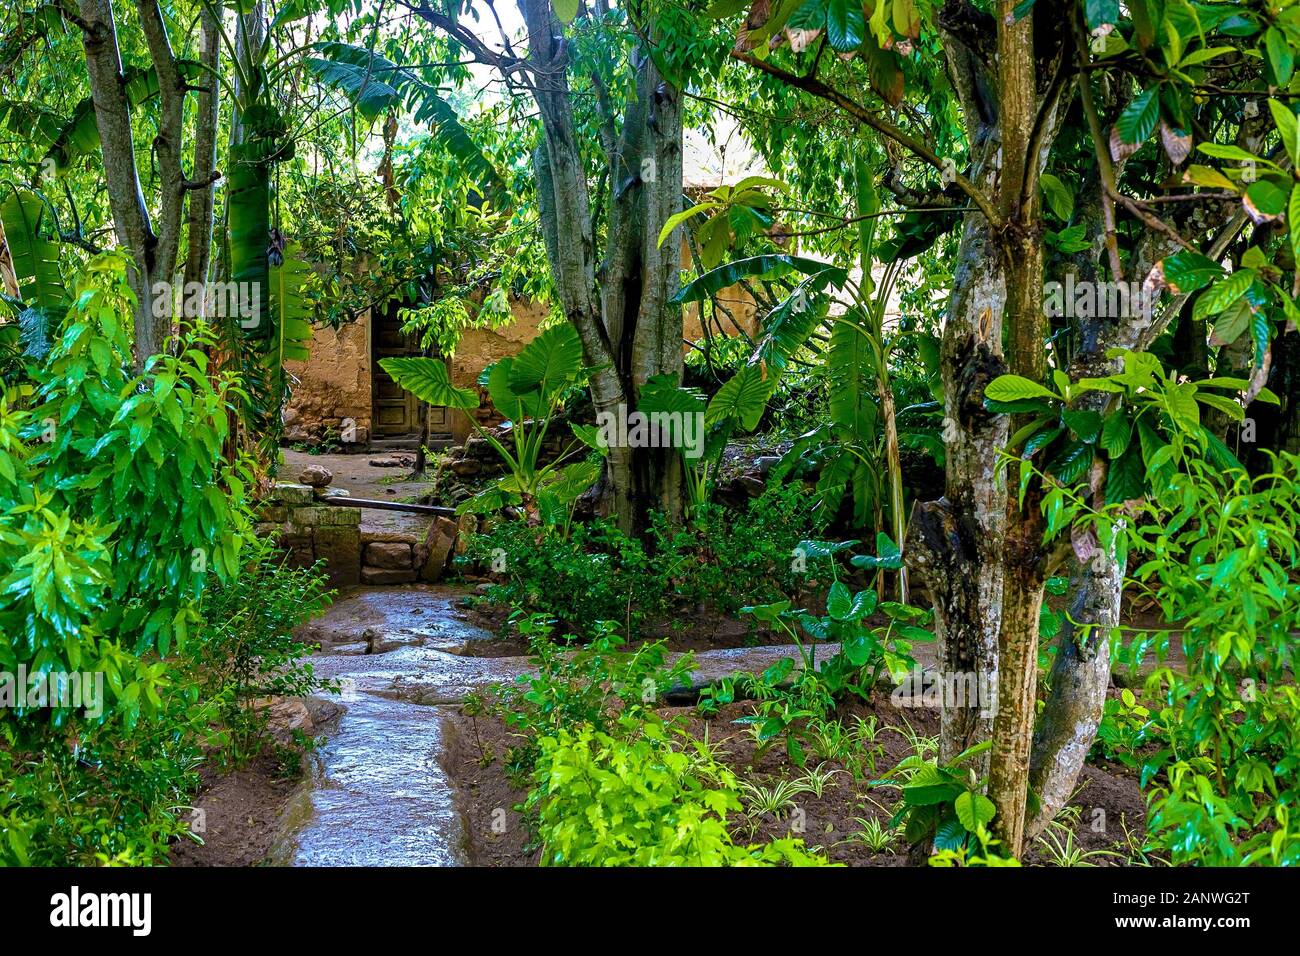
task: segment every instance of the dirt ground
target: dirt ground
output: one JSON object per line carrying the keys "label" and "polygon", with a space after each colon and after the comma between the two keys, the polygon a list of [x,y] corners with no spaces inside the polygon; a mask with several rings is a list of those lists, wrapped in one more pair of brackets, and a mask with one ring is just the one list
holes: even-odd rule
{"label": "dirt ground", "polygon": [[[897,709],[886,694],[878,694],[869,702],[842,706],[839,716],[848,725],[875,716],[880,727],[875,768],[864,767],[857,781],[846,771],[835,775],[819,797],[806,792],[795,797],[795,806],[779,816],[756,814],[741,818],[734,832],[738,841],[764,842],[787,835],[802,838],[808,846],[821,848],[832,862],[855,866],[907,866],[906,847],[899,842],[879,853],[855,839],[862,829],[859,819],[876,818],[887,824],[899,799],[899,790],[883,780],[896,764],[913,751],[903,732],[907,724],[920,735],[938,734],[938,713],[918,708]],[[527,795],[505,771],[505,753],[521,739],[498,718],[450,712],[444,766],[457,791],[467,837],[467,853],[473,866],[536,866],[541,852],[531,847],[524,819],[514,809]],[[1073,804],[1079,808],[1079,823],[1073,828],[1075,845],[1082,851],[1108,850],[1125,838],[1125,829],[1140,843],[1144,832],[1144,802],[1135,777],[1123,769],[1089,765],[1084,768]],[[769,787],[781,779],[800,776],[779,743],[757,754],[753,740],[735,720],[749,713],[751,705],[736,702],[706,720],[692,708],[663,708],[663,717],[677,720],[694,737],[708,737],[720,749],[720,759],[742,778]],[[1025,864],[1044,863],[1048,857],[1037,846],[1024,857]],[[1100,865],[1116,865],[1122,861],[1107,856],[1090,860]],[[815,766],[821,761],[810,752],[807,766]],[[843,770],[842,766],[828,760],[826,767]]]}
{"label": "dirt ground", "polygon": [[194,807],[201,813],[203,845],[185,839],[175,845],[171,857],[172,866],[196,867],[252,866],[261,863],[266,857],[280,829],[282,817],[301,780],[301,774],[285,775],[283,765],[272,754],[264,753],[242,769],[222,774],[210,769],[204,770],[201,788]]}
{"label": "dirt ground", "polygon": [[[277,473],[281,480],[296,481],[299,473],[308,465],[320,465],[330,470],[333,475],[331,487],[346,489],[352,497],[399,502],[412,502],[431,488],[432,480],[411,480],[411,467],[378,467],[370,465],[370,461],[413,456],[406,452],[377,452],[369,454],[311,454],[288,448],[282,448],[284,460]],[[422,535],[432,519],[427,515],[369,509],[362,509],[362,531],[405,532]]]}

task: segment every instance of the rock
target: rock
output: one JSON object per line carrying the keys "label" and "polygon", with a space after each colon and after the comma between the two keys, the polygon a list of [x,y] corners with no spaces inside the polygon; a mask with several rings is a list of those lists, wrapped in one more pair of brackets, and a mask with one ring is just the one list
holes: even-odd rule
{"label": "rock", "polygon": [[737,488],[743,491],[751,497],[758,497],[762,495],[765,490],[765,483],[760,479],[750,475],[741,475],[736,478],[734,483]]}
{"label": "rock", "polygon": [[778,464],[781,460],[781,456],[760,456],[753,462],[759,476],[766,477],[774,466]]}
{"label": "rock", "polygon": [[422,543],[416,550],[416,557],[421,580],[431,584],[442,579],[456,550],[459,530],[457,523],[450,518],[438,516],[430,526]]}
{"label": "rock", "polygon": [[316,557],[326,562],[331,587],[349,586],[359,583],[361,563],[360,559],[361,545],[360,528],[354,525],[331,525],[317,527],[314,534]]}
{"label": "rock", "polygon": [[482,470],[482,463],[473,459],[467,458],[453,461],[450,466],[450,470],[459,477],[469,477],[479,474]]}
{"label": "rock", "polygon": [[468,548],[470,538],[478,532],[478,517],[471,514],[462,514],[458,520],[458,535],[455,547],[455,553],[462,556]]}
{"label": "rock", "polygon": [[335,701],[315,696],[311,696],[303,699],[314,726],[318,729],[343,713],[345,709],[342,705]]}
{"label": "rock", "polygon": [[382,457],[369,459],[368,464],[373,467],[386,468],[395,468],[412,467],[415,462],[414,456],[408,455],[392,455]]}
{"label": "rock", "polygon": [[271,499],[289,505],[308,505],[312,503],[313,497],[313,490],[309,485],[294,483],[276,483],[271,490]]}
{"label": "rock", "polygon": [[350,492],[346,489],[335,487],[315,488],[315,495],[318,500],[327,498],[346,497],[350,497]]}
{"label": "rock", "polygon": [[310,711],[302,699],[292,698],[271,697],[257,699],[251,702],[251,707],[256,711],[262,711],[267,721],[267,729],[276,740],[283,742],[291,739],[294,731],[298,730],[307,735],[312,735],[316,729]]}
{"label": "rock", "polygon": [[302,469],[298,476],[298,481],[313,488],[324,488],[332,482],[333,475],[329,469],[317,464],[311,464]]}
{"label": "rock", "polygon": [[365,549],[364,564],[375,568],[388,569],[412,569],[412,550],[409,544],[398,542],[375,542],[367,545]]}
{"label": "rock", "polygon": [[412,583],[416,580],[416,572],[412,569],[401,570],[397,569],[384,569],[364,566],[361,570],[361,583],[368,585],[388,585]]}

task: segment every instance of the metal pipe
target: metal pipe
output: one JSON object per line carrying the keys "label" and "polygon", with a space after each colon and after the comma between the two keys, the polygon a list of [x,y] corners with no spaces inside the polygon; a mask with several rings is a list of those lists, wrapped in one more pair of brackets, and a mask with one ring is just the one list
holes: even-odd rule
{"label": "metal pipe", "polygon": [[448,507],[356,498],[340,495],[328,495],[317,498],[317,503],[337,506],[406,512],[437,515],[454,519],[456,515],[455,509]]}

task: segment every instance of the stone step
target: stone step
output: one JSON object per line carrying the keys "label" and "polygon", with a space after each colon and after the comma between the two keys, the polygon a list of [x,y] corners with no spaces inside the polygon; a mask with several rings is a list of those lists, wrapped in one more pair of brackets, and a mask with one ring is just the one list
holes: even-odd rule
{"label": "stone step", "polygon": [[[375,438],[370,441],[371,452],[408,451],[413,452],[418,450],[420,444],[418,435],[405,435],[383,438]],[[440,451],[450,447],[453,442],[452,436],[448,433],[436,433],[431,435],[427,444],[428,449],[432,451]]]}

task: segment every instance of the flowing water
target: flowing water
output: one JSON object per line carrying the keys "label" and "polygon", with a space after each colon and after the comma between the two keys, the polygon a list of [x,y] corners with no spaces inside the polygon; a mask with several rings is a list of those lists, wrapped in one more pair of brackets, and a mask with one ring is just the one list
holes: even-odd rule
{"label": "flowing water", "polygon": [[[459,702],[469,691],[528,672],[528,660],[520,657],[474,657],[474,644],[494,636],[460,618],[454,605],[469,592],[451,587],[414,585],[405,587],[360,589],[340,599],[304,636],[321,643],[321,653],[312,659],[316,673],[342,682],[341,692],[331,698],[346,708],[314,755],[314,769],[287,812],[282,834],[270,856],[271,863],[300,866],[463,865],[463,823],[439,759],[442,749],[444,707]],[[758,671],[794,651],[790,646],[723,649],[697,654],[696,683],[740,670]]]}

